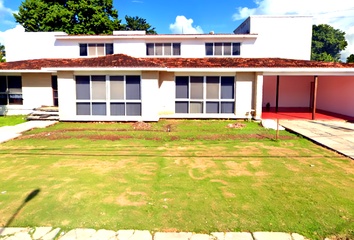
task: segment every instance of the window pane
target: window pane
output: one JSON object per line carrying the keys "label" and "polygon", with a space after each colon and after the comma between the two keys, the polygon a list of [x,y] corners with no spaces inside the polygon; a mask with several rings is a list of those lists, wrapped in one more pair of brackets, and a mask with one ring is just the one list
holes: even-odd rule
{"label": "window pane", "polygon": [[124,77],[122,76],[110,76],[110,99],[113,100],[124,100]]}
{"label": "window pane", "polygon": [[215,43],[215,48],[214,55],[222,55],[222,43]]}
{"label": "window pane", "polygon": [[154,55],[154,43],[147,43],[146,46],[147,50],[146,54],[149,55]]}
{"label": "window pane", "polygon": [[91,56],[96,56],[96,44],[88,44],[88,55]]}
{"label": "window pane", "polygon": [[0,94],[0,105],[7,105],[7,94]]}
{"label": "window pane", "polygon": [[21,76],[8,76],[8,92],[14,94],[22,94],[22,85]]}
{"label": "window pane", "polygon": [[213,43],[205,43],[206,55],[213,55]]}
{"label": "window pane", "polygon": [[110,106],[111,116],[124,116],[125,114],[125,103],[110,103]]}
{"label": "window pane", "polygon": [[193,99],[203,99],[203,77],[191,77],[190,83],[191,85],[191,94],[190,98]]}
{"label": "window pane", "polygon": [[207,77],[206,80],[206,99],[219,99],[219,77]]}
{"label": "window pane", "polygon": [[92,76],[92,99],[95,100],[106,100],[106,83],[105,76]]}
{"label": "window pane", "polygon": [[234,113],[234,102],[221,102],[221,113]]}
{"label": "window pane", "polygon": [[206,113],[219,113],[219,102],[206,102]]}
{"label": "window pane", "polygon": [[224,43],[224,55],[231,55],[231,43]]}
{"label": "window pane", "polygon": [[92,115],[106,115],[106,103],[92,103]]}
{"label": "window pane", "polygon": [[57,76],[52,76],[52,86],[53,90],[58,90],[57,80]]}
{"label": "window pane", "polygon": [[80,56],[87,56],[87,44],[79,44],[80,50]]}
{"label": "window pane", "polygon": [[90,108],[90,103],[77,103],[76,106],[77,104],[76,108],[77,106],[77,115],[91,115]]}
{"label": "window pane", "polygon": [[203,102],[191,102],[190,105],[190,113],[203,113]]}
{"label": "window pane", "polygon": [[165,56],[170,55],[171,55],[171,51],[172,47],[171,49],[171,43],[164,43],[164,55],[167,55]]}
{"label": "window pane", "polygon": [[105,43],[106,49],[106,55],[112,55],[114,52],[113,47],[113,43],[107,43],[106,45]]}
{"label": "window pane", "polygon": [[140,76],[126,76],[126,99],[129,100],[140,100]]}
{"label": "window pane", "polygon": [[188,102],[176,102],[175,105],[175,113],[188,113]]}
{"label": "window pane", "polygon": [[23,103],[22,94],[9,94],[9,104],[16,105],[22,105]]}
{"label": "window pane", "polygon": [[104,48],[104,44],[97,44],[97,55],[100,56],[104,56],[105,53]]}
{"label": "window pane", "polygon": [[189,94],[188,77],[176,77],[176,98],[189,98]]}
{"label": "window pane", "polygon": [[234,77],[221,77],[221,99],[234,99]]}
{"label": "window pane", "polygon": [[126,106],[127,116],[141,116],[141,103],[126,103]]}
{"label": "window pane", "polygon": [[232,44],[233,46],[233,55],[240,55],[240,43],[234,43]]}
{"label": "window pane", "polygon": [[88,76],[76,76],[76,99],[79,100],[90,100],[90,77]]}
{"label": "window pane", "polygon": [[7,88],[6,83],[6,76],[0,76],[0,92],[6,92]]}
{"label": "window pane", "polygon": [[163,44],[161,43],[155,43],[155,55],[162,55],[162,48]]}
{"label": "window pane", "polygon": [[181,44],[179,43],[173,43],[173,55],[181,55],[181,49],[180,51]]}

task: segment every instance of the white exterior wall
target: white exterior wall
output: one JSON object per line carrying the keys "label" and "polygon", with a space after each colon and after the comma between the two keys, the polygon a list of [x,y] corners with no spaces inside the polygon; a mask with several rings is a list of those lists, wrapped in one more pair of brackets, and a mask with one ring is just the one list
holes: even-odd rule
{"label": "white exterior wall", "polygon": [[235,99],[236,102],[235,107],[236,111],[236,115],[242,117],[247,117],[251,109],[254,109],[254,99],[253,101],[254,95],[254,94],[255,73],[251,72],[249,73],[245,72],[247,73],[238,73],[236,74]]}
{"label": "white exterior wall", "polygon": [[323,110],[331,112],[349,116],[354,117],[354,76],[318,76],[317,103],[317,109]]}
{"label": "white exterior wall", "polygon": [[159,97],[159,91],[158,87],[159,77],[159,73],[157,72],[142,72],[141,79],[141,88],[142,110],[142,119],[144,119],[144,121],[158,121],[158,112],[160,111],[159,107],[159,102],[161,102],[161,99]]}
{"label": "white exterior wall", "polygon": [[249,45],[243,49],[243,57],[260,58],[282,58],[306,60],[310,60],[311,52],[312,26],[312,17],[308,16],[250,16],[240,27],[235,30],[235,33],[254,33],[258,34],[258,37],[254,44]]}

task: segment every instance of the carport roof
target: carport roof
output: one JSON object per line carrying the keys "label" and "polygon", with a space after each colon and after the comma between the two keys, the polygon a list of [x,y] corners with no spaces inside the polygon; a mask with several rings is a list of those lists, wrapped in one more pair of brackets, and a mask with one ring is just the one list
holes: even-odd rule
{"label": "carport roof", "polygon": [[177,58],[173,57],[169,58],[160,58],[154,57],[136,58],[122,54],[115,54],[101,57],[69,59],[42,59],[18,61],[4,63],[0,63],[0,71],[13,70],[32,70],[53,69],[82,68],[86,69],[91,68],[93,69],[98,68],[133,68],[139,70],[140,68],[167,69],[212,69],[216,68],[221,69],[274,69],[328,69],[341,69],[354,70],[354,64],[325,62],[275,58],[238,58],[232,57],[226,58],[222,57],[202,58]]}

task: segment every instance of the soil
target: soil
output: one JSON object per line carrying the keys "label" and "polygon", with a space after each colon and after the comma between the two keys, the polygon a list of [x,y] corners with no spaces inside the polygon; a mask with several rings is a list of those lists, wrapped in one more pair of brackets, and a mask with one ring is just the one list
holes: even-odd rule
{"label": "soil", "polygon": [[240,123],[232,123],[234,124],[229,124],[225,127],[230,128],[242,128],[247,126],[247,125]]}

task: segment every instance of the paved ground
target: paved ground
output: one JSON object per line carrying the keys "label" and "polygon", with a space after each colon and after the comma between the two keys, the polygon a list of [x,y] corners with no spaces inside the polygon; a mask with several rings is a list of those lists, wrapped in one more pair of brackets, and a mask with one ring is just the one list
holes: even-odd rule
{"label": "paved ground", "polygon": [[280,124],[287,129],[289,129],[306,137],[335,151],[354,159],[354,124],[348,122],[340,121],[300,121],[280,120]]}
{"label": "paved ground", "polygon": [[21,135],[21,133],[28,131],[35,128],[44,128],[54,124],[58,122],[56,121],[29,121],[24,123],[13,126],[10,126],[0,127],[0,143],[2,143],[8,141],[17,137]]}
{"label": "paved ground", "polygon": [[39,227],[35,228],[0,228],[0,239],[5,240],[33,240],[37,239],[48,240],[58,239],[63,240],[153,240],[151,239],[158,240],[302,240],[307,239],[296,233],[266,232],[253,232],[255,233],[243,232],[211,233],[210,235],[206,234],[188,233],[167,233],[157,232],[152,235],[149,231],[131,230],[120,230],[116,232],[102,229],[97,231],[93,229],[75,229],[68,232],[64,232],[59,228],[53,229],[50,227]]}

